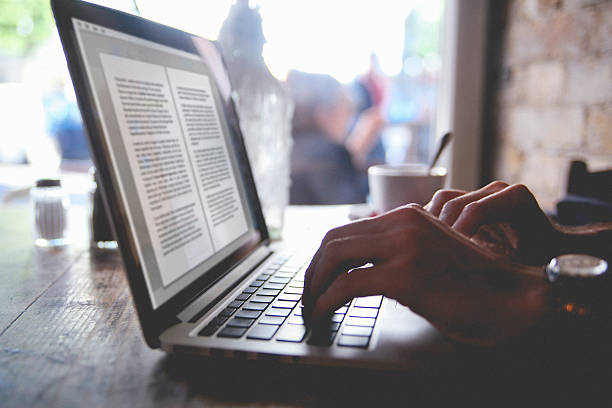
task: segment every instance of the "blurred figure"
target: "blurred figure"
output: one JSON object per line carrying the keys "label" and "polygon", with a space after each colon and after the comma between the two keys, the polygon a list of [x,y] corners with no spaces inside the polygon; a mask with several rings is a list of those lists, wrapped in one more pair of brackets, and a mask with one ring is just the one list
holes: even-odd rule
{"label": "blurred figure", "polygon": [[[370,65],[368,71],[364,74],[358,77],[351,86],[353,99],[356,111],[358,116],[365,111],[375,107],[381,112],[388,112],[388,107],[390,87],[389,79],[383,72],[380,66],[379,58],[375,53],[371,53],[370,58]],[[386,152],[381,137],[382,131],[376,137],[376,139],[366,157],[366,168],[373,165],[382,164],[386,162]],[[367,173],[363,171],[362,181],[363,187],[367,190],[368,186]]]}
{"label": "blurred figure", "polygon": [[368,154],[377,140],[380,129],[384,122],[380,110],[376,107],[363,111],[349,133],[349,127],[354,116],[354,108],[347,91],[338,81],[328,75],[314,74],[293,71],[288,74],[287,84],[295,104],[292,133],[294,140],[292,158],[290,202],[294,204],[341,204],[365,202],[367,194],[367,184],[363,183]]}

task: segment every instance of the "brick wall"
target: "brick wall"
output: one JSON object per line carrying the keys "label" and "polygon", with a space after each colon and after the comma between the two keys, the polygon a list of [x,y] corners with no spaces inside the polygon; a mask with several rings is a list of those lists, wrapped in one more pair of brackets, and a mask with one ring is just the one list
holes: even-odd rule
{"label": "brick wall", "polygon": [[494,153],[493,177],[527,184],[537,196],[542,206],[551,210],[565,191],[568,163],[575,158],[584,159],[592,170],[612,168],[612,0],[509,0],[503,32],[502,73],[496,96],[497,110],[497,143]]}

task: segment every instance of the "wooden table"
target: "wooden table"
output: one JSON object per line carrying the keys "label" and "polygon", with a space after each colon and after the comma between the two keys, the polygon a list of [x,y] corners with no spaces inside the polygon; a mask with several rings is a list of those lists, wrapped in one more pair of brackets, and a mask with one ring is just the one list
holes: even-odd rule
{"label": "wooden table", "polygon": [[[458,376],[456,372],[425,376],[417,372],[395,373],[315,367],[303,367],[280,363],[247,362],[211,360],[167,354],[147,347],[142,337],[118,253],[101,255],[89,251],[86,219],[83,207],[72,209],[71,244],[60,250],[47,250],[33,247],[29,229],[29,209],[24,206],[3,206],[0,212],[0,407],[103,407],[298,406],[389,406],[468,402],[531,401],[536,390],[546,402],[551,390],[560,396],[554,380],[548,391],[542,391],[542,377],[551,371],[530,363],[517,364],[514,371],[508,369],[508,359],[499,352],[464,349],[465,371]],[[291,208],[288,213],[286,235],[289,239],[307,234],[320,235],[330,226],[346,221],[348,207],[332,207],[327,209]]]}

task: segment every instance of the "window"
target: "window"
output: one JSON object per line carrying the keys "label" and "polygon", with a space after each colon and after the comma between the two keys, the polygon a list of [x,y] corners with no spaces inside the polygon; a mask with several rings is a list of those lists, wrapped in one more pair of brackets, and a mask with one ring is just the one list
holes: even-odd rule
{"label": "window", "polygon": [[[442,0],[417,0],[400,2],[387,0],[374,3],[361,1],[291,0],[284,1],[266,0],[254,0],[249,5],[259,8],[266,42],[263,54],[270,71],[280,80],[284,80],[290,70],[328,74],[348,85],[373,81],[376,103],[380,104],[388,124],[383,130],[381,138],[387,162],[426,162],[431,152],[435,128],[437,87],[442,63],[440,52],[440,34],[444,5]],[[152,0],[136,0],[142,16],[215,40],[234,0],[220,0],[204,3],[198,0],[183,0],[169,3]]]}

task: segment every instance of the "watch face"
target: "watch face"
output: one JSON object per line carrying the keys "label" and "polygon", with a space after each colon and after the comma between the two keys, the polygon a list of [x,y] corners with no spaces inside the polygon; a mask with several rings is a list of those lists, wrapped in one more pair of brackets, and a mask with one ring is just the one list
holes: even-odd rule
{"label": "watch face", "polygon": [[561,276],[565,276],[577,278],[589,278],[599,276],[607,271],[608,265],[606,261],[600,258],[588,255],[580,254],[566,254],[555,258],[548,264],[547,271],[550,278],[552,273],[555,277]]}

